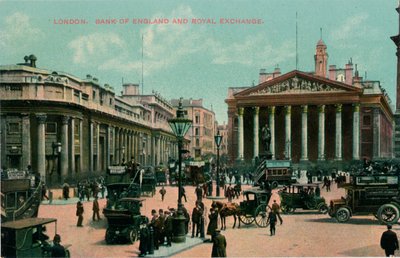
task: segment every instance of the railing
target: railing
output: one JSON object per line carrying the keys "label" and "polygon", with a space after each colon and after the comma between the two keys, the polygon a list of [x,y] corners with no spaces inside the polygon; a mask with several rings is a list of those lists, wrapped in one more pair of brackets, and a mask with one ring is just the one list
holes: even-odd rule
{"label": "railing", "polygon": [[[36,201],[40,202],[41,195],[40,197],[40,195],[42,187],[42,183],[40,182],[37,187],[32,194],[26,201],[22,206],[17,209],[13,211],[13,220],[16,220],[14,219],[22,214],[31,207],[34,203]],[[39,206],[39,203],[38,204]]]}
{"label": "railing", "polygon": [[255,173],[254,182],[258,182],[264,174],[265,173],[264,169],[266,168],[266,162],[268,161],[264,160],[259,164],[259,165],[256,170]]}

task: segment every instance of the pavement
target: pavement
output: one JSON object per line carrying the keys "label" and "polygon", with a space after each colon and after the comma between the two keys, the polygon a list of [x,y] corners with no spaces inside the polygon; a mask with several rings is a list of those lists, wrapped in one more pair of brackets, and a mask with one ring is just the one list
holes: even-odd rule
{"label": "pavement", "polygon": [[190,249],[198,245],[203,244],[203,239],[199,238],[194,238],[186,237],[186,241],[183,243],[172,243],[172,246],[168,247],[164,246],[160,246],[159,249],[154,251],[154,254],[150,255],[146,255],[146,257],[169,257],[175,255],[176,255],[182,252]]}

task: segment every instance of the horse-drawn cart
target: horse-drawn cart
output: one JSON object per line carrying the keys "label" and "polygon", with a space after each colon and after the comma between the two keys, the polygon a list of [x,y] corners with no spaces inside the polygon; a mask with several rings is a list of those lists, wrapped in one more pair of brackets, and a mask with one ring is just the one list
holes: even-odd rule
{"label": "horse-drawn cart", "polygon": [[254,220],[258,227],[267,227],[268,225],[267,221],[268,217],[268,213],[270,209],[268,205],[271,195],[271,192],[263,189],[257,188],[252,188],[243,192],[244,201],[240,202],[240,209],[239,220],[246,225],[253,224]]}

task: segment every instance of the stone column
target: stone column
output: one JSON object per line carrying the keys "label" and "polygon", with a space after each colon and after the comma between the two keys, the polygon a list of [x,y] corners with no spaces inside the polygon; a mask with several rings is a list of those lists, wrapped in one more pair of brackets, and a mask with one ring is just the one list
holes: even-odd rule
{"label": "stone column", "polygon": [[114,140],[115,148],[114,161],[115,165],[119,165],[120,161],[120,157],[119,153],[120,149],[120,141],[119,143],[120,137],[120,128],[115,128],[115,135],[114,133],[115,138]]}
{"label": "stone column", "polygon": [[83,162],[84,158],[83,151],[83,119],[79,119],[79,153],[80,157],[79,162],[79,167],[81,173],[83,169]]}
{"label": "stone column", "polygon": [[352,106],[354,106],[353,115],[353,160],[359,160],[360,158],[360,105],[361,104],[357,103]]}
{"label": "stone column", "polygon": [[238,155],[237,159],[239,160],[243,160],[244,158],[244,129],[243,122],[244,108],[238,108]]}
{"label": "stone column", "polygon": [[105,148],[106,148],[106,171],[111,164],[111,155],[112,151],[111,140],[111,135],[112,127],[109,125],[107,125],[107,132]]}
{"label": "stone column", "polygon": [[47,118],[46,114],[36,114],[36,116],[38,120],[38,130],[37,153],[37,170],[40,174],[41,179],[44,183],[46,180],[46,168],[45,147],[45,126],[46,118]]}
{"label": "stone column", "polygon": [[89,143],[89,169],[90,173],[93,173],[94,159],[93,160],[94,150],[94,125],[92,121],[90,121],[89,124]]}
{"label": "stone column", "polygon": [[336,107],[336,121],[335,140],[335,160],[342,160],[342,104],[337,104]]}
{"label": "stone column", "polygon": [[61,147],[62,145],[61,154],[61,176],[62,180],[66,179],[68,176],[68,168],[69,164],[68,160],[69,154],[68,133],[68,126],[70,117],[66,116],[62,117],[61,137]]}
{"label": "stone column", "polygon": [[129,131],[127,131],[127,141],[126,146],[127,150],[126,155],[127,158],[126,159],[127,162],[130,161],[131,157],[131,132]]}
{"label": "stone column", "polygon": [[29,114],[25,113],[22,114],[22,168],[24,169],[29,165],[31,165],[31,143],[30,124],[30,118]]}
{"label": "stone column", "polygon": [[302,107],[302,124],[301,145],[302,143],[301,150],[301,160],[306,161],[308,160],[308,107],[309,106],[305,105],[303,106]]}
{"label": "stone column", "polygon": [[74,175],[76,171],[75,170],[75,118],[71,117],[70,122],[70,140],[69,138],[70,144],[70,157],[69,162],[70,160],[69,169],[69,175]]}
{"label": "stone column", "polygon": [[276,155],[275,154],[275,106],[271,106],[268,108],[269,114],[269,124],[271,137],[270,146],[270,151],[272,155],[272,159],[275,159]]}
{"label": "stone column", "polygon": [[319,127],[318,134],[318,160],[322,161],[325,160],[325,105],[320,105],[319,107],[318,105],[319,124],[318,129]]}
{"label": "stone column", "polygon": [[375,108],[373,111],[373,159],[374,159],[380,158],[381,150],[381,142],[380,138],[381,132],[381,125],[380,112],[379,108]]}
{"label": "stone column", "polygon": [[259,156],[259,109],[261,108],[257,107],[254,107],[254,115],[253,120],[254,118],[253,131],[253,158],[255,161],[255,158]]}
{"label": "stone column", "polygon": [[285,153],[286,159],[291,159],[291,106],[285,106]]}
{"label": "stone column", "polygon": [[101,152],[100,154],[100,125],[98,122],[96,125],[96,158],[97,156],[96,163],[96,171],[100,171],[104,160],[102,159],[104,158],[102,154]]}
{"label": "stone column", "polygon": [[155,166],[157,161],[156,158],[156,141],[155,136],[152,136],[152,165]]}

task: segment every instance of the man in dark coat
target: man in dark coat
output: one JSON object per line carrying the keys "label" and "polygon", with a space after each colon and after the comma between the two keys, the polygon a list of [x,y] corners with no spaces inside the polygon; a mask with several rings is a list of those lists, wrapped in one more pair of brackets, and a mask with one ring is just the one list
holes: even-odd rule
{"label": "man in dark coat", "polygon": [[60,246],[61,238],[59,234],[56,234],[53,239],[53,243],[55,244],[51,247],[51,257],[66,257],[66,253],[65,249],[61,244]]}
{"label": "man in dark coat", "polygon": [[269,221],[270,229],[270,233],[272,235],[270,236],[275,235],[275,226],[277,221],[277,217],[274,211],[271,211],[269,214],[267,221],[267,224]]}
{"label": "man in dark coat", "polygon": [[76,216],[78,216],[78,220],[77,225],[79,227],[83,227],[82,223],[83,221],[83,217],[84,209],[83,205],[79,200],[76,207]]}
{"label": "man in dark coat", "polygon": [[139,248],[140,252],[139,257],[142,257],[146,255],[149,250],[148,245],[149,247],[150,235],[150,234],[148,226],[148,219],[147,217],[141,222],[140,229],[140,239]]}
{"label": "man in dark coat", "polygon": [[216,229],[213,239],[213,244],[211,257],[227,257],[226,252],[226,247],[227,245],[225,236],[221,234],[219,229]]}
{"label": "man in dark coat", "polygon": [[154,250],[158,250],[159,248],[159,240],[162,228],[162,224],[158,214],[157,214],[156,210],[153,209],[152,212],[152,218],[150,224],[151,227],[153,227],[154,233],[153,238],[154,246]]}
{"label": "man in dark coat", "polygon": [[192,239],[194,236],[196,231],[196,237],[198,237],[200,232],[200,222],[203,211],[198,203],[195,204],[197,205],[193,208],[192,215]]}
{"label": "man in dark coat", "polygon": [[386,250],[385,251],[386,256],[389,257],[390,255],[394,255],[395,250],[399,250],[399,245],[398,241],[397,234],[390,229],[392,229],[392,225],[388,224],[387,227],[388,230],[386,231],[382,234],[380,244],[382,249]]}
{"label": "man in dark coat", "polygon": [[217,211],[213,208],[210,209],[209,219],[209,223],[207,229],[207,235],[211,235],[212,239],[213,237],[215,232],[218,226],[218,215]]}
{"label": "man in dark coat", "polygon": [[98,201],[98,197],[96,195],[95,198],[93,202],[93,209],[92,207],[93,213],[92,220],[95,221],[96,221],[96,215],[98,220],[101,220],[99,212],[100,210]]}
{"label": "man in dark coat", "polygon": [[[169,211],[168,210],[164,212],[166,217],[165,220],[164,226],[165,225],[164,231],[165,229],[165,234],[167,242],[167,246],[171,246],[172,239],[173,235],[173,214]],[[174,211],[173,209],[170,211]]]}
{"label": "man in dark coat", "polygon": [[196,195],[197,199],[198,200],[200,200],[201,202],[203,195],[203,191],[201,187],[199,186],[201,185],[197,185],[197,186],[195,190]]}

